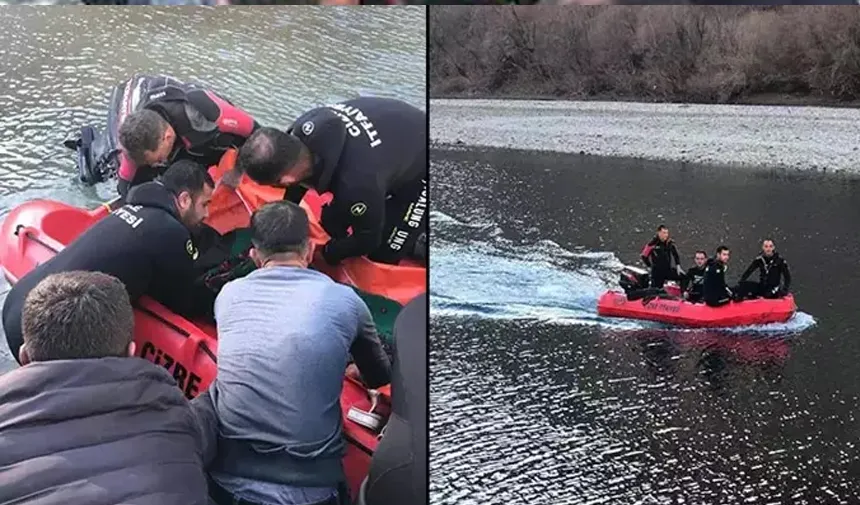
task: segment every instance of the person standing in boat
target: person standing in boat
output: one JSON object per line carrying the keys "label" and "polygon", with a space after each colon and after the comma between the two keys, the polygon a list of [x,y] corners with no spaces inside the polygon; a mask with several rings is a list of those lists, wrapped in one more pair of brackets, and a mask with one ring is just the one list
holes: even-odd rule
{"label": "person standing in boat", "polygon": [[[642,262],[650,269],[650,288],[662,288],[667,280],[680,281],[685,273],[680,265],[680,257],[674,242],[670,237],[668,228],[664,224],[657,227],[657,235],[646,244],[641,253]],[[675,267],[671,266],[673,259]]]}
{"label": "person standing in boat", "polygon": [[150,296],[175,312],[187,317],[198,315],[211,316],[215,293],[195,283],[196,271],[194,262],[199,255],[190,233],[200,226],[207,215],[214,184],[209,174],[196,163],[184,159],[172,165],[157,182],[149,182],[136,187],[129,193],[126,204],[94,224],[52,258],[38,266],[16,282],[8,294],[3,307],[3,326],[11,353],[16,357],[22,342],[21,315],[26,296],[43,278],[55,273],[77,270],[96,271],[115,276],[124,283],[133,302],[145,295]]}
{"label": "person standing in boat", "polygon": [[[788,264],[775,249],[775,245],[772,239],[765,239],[762,243],[762,253],[754,259],[741,276],[737,289],[740,296],[746,298],[762,297],[771,299],[784,297],[789,293],[791,278]],[[746,280],[758,269],[759,277],[759,282]]]}
{"label": "person standing in boat", "polygon": [[426,113],[402,101],[384,98],[363,97],[307,111],[285,132],[270,128],[262,128],[251,136],[238,152],[237,169],[259,184],[287,188],[285,198],[298,204],[309,187],[321,194],[331,191],[334,200],[324,207],[321,214],[321,224],[332,238],[322,250],[322,256],[330,264],[336,264],[347,258],[367,255],[373,261],[394,264],[407,257],[422,260],[426,257],[426,226],[428,215],[427,186],[427,146]]}
{"label": "person standing in boat", "polygon": [[0,453],[0,503],[55,505],[95,503],[155,503],[167,505],[207,505],[206,460],[214,455],[214,446],[204,436],[203,424],[166,368],[136,357],[133,340],[134,314],[126,288],[119,279],[99,272],[74,271],[51,275],[40,281],[28,295],[23,306],[23,345],[16,351],[23,366],[0,376],[0,431],[3,449]]}
{"label": "person standing in boat", "polygon": [[707,261],[707,252],[700,250],[695,252],[694,261],[695,265],[689,268],[681,280],[681,291],[686,300],[692,303],[702,303],[704,299],[704,280]]}
{"label": "person standing in boat", "polygon": [[379,387],[390,382],[391,365],[379,339],[369,308],[351,287],[336,283],[323,273],[308,268],[312,255],[308,215],[302,207],[286,200],[264,204],[251,217],[252,248],[250,254],[259,268],[245,277],[226,283],[214,303],[219,345],[216,379],[206,392],[193,401],[196,409],[208,409],[218,421],[218,454],[210,470],[210,495],[220,505],[243,503],[298,505],[335,505],[349,503],[343,485],[342,459],[345,446],[342,429],[340,398],[350,353],[369,389]]}
{"label": "person standing in boat", "polygon": [[132,186],[151,180],[165,169],[165,164],[185,158],[192,159],[206,168],[217,163],[227,149],[239,146],[260,126],[251,116],[214,92],[199,85],[185,83],[168,76],[143,77],[135,76],[126,83],[126,103],[134,112],[126,116],[121,115],[118,138],[121,149],[118,173],[118,192],[124,197]]}
{"label": "person standing in boat", "polygon": [[704,301],[708,306],[717,307],[727,304],[733,299],[734,294],[725,282],[725,274],[730,256],[730,251],[727,246],[721,245],[716,250],[715,256],[707,261],[704,274],[703,283],[703,295]]}
{"label": "person standing in boat", "polygon": [[385,429],[385,434],[374,453],[368,474],[360,489],[357,505],[421,504],[427,501],[427,401],[427,365],[427,297],[424,293],[406,304],[397,317],[394,326],[394,365],[391,383],[392,410]]}

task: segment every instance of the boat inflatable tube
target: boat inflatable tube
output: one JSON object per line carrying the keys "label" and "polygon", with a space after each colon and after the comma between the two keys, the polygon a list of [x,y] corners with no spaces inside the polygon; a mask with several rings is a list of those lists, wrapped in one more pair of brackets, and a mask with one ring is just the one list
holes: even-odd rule
{"label": "boat inflatable tube", "polygon": [[758,299],[735,302],[719,307],[711,307],[701,303],[692,303],[682,299],[680,289],[676,284],[668,283],[661,289],[650,288],[648,271],[626,265],[620,275],[619,283],[624,292],[609,290],[602,295],[598,302],[597,309],[599,316],[646,320],[687,327],[708,328],[721,328],[786,322],[794,315],[797,309],[793,296],[789,295],[778,299]]}

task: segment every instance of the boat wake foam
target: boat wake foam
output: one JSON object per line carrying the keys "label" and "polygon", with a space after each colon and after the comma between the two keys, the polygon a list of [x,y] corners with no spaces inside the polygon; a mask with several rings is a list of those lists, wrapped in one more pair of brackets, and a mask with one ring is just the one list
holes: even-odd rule
{"label": "boat wake foam", "polygon": [[[464,223],[438,211],[430,213],[433,237],[431,241],[430,274],[431,316],[438,317],[531,320],[556,324],[593,325],[622,330],[670,328],[662,323],[601,317],[596,312],[597,300],[608,289],[620,289],[616,280],[623,263],[611,252],[580,250],[569,251],[549,240],[526,243],[517,243],[503,237],[502,230],[492,223]],[[772,333],[787,334],[799,332],[815,324],[815,318],[799,311],[792,319],[784,323],[728,328],[722,331],[737,333]]]}

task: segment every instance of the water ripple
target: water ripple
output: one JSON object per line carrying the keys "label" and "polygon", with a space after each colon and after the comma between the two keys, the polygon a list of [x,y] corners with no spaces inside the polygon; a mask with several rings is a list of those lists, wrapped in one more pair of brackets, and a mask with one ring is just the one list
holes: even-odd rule
{"label": "water ripple", "polygon": [[[201,7],[191,6],[124,8],[105,6],[73,7],[4,6],[0,18],[0,144],[0,217],[12,207],[30,199],[47,197],[81,205],[91,205],[115,196],[115,181],[90,188],[79,185],[72,153],[61,145],[66,136],[87,123],[103,128],[106,122],[106,108],[112,87],[135,73],[165,73],[211,85],[264,124],[285,127],[302,112],[318,105],[361,95],[397,97],[425,109],[425,11],[423,7],[348,9],[309,6]],[[0,371],[12,359],[0,344]]]}

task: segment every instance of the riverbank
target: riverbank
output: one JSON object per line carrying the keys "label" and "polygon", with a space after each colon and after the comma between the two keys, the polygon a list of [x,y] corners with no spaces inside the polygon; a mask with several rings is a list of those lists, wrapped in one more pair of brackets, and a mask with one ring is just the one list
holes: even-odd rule
{"label": "riverbank", "polygon": [[798,171],[812,171],[860,174],[860,109],[846,108],[645,103],[629,102],[435,99],[430,101],[430,140],[437,146],[466,146],[523,149],[717,165],[730,165]]}

